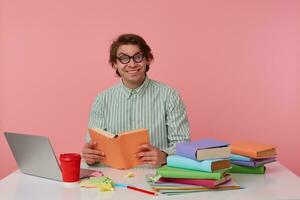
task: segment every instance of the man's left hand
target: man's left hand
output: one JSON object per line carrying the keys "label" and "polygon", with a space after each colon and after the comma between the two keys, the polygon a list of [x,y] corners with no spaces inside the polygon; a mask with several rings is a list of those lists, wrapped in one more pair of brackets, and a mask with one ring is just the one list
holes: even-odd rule
{"label": "man's left hand", "polygon": [[139,149],[137,155],[138,159],[140,160],[142,164],[149,164],[153,166],[154,167],[159,167],[164,164],[166,163],[167,154],[163,152],[159,149],[149,144],[143,144],[138,147]]}

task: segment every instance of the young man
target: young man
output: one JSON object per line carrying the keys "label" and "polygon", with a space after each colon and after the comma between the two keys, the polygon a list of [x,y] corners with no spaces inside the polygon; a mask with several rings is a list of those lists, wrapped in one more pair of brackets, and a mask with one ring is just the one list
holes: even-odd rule
{"label": "young man", "polygon": [[[121,79],[119,84],[100,93],[96,98],[90,114],[89,128],[101,128],[113,133],[117,133],[138,128],[148,128],[151,145],[146,144],[140,146],[138,156],[142,164],[149,164],[154,167],[158,167],[165,163],[167,155],[175,153],[175,147],[176,143],[189,141],[190,139],[188,122],[184,105],[178,93],[173,89],[166,85],[153,80],[149,79],[146,74],[153,59],[151,49],[142,37],[134,34],[122,34],[112,44],[110,48],[110,57],[109,61],[116,73]],[[93,164],[101,161],[105,156],[103,152],[94,149],[96,144],[89,141],[89,137],[87,136],[87,143],[83,146],[82,155],[87,164]]]}

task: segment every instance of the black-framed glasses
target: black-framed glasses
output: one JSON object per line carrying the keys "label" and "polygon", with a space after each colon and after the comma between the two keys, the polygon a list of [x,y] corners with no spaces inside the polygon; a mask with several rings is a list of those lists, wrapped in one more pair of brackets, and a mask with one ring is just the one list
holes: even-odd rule
{"label": "black-framed glasses", "polygon": [[125,64],[129,63],[132,58],[135,63],[139,63],[143,61],[144,56],[142,52],[139,52],[137,53],[132,56],[126,55],[127,54],[123,54],[120,56],[116,58],[123,64]]}

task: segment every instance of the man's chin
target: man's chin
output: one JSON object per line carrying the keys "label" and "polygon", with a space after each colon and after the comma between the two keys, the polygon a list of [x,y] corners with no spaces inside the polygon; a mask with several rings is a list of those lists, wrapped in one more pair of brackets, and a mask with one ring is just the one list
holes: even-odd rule
{"label": "man's chin", "polygon": [[127,74],[126,77],[127,80],[130,81],[138,81],[143,80],[145,76],[144,76],[140,74]]}
{"label": "man's chin", "polygon": [[126,81],[127,82],[128,82],[132,84],[139,84],[143,82],[145,77],[139,76],[127,76],[125,77]]}

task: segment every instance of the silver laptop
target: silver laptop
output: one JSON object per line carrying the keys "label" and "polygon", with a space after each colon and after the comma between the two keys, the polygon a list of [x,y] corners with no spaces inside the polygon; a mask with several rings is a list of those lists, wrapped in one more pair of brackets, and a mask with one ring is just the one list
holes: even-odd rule
{"label": "silver laptop", "polygon": [[[22,173],[55,180],[62,181],[62,175],[60,167],[52,147],[48,138],[44,136],[40,136],[23,134],[18,133],[4,132],[7,141],[13,154],[16,161]],[[96,170],[86,169],[80,169],[80,178],[88,177]]]}

